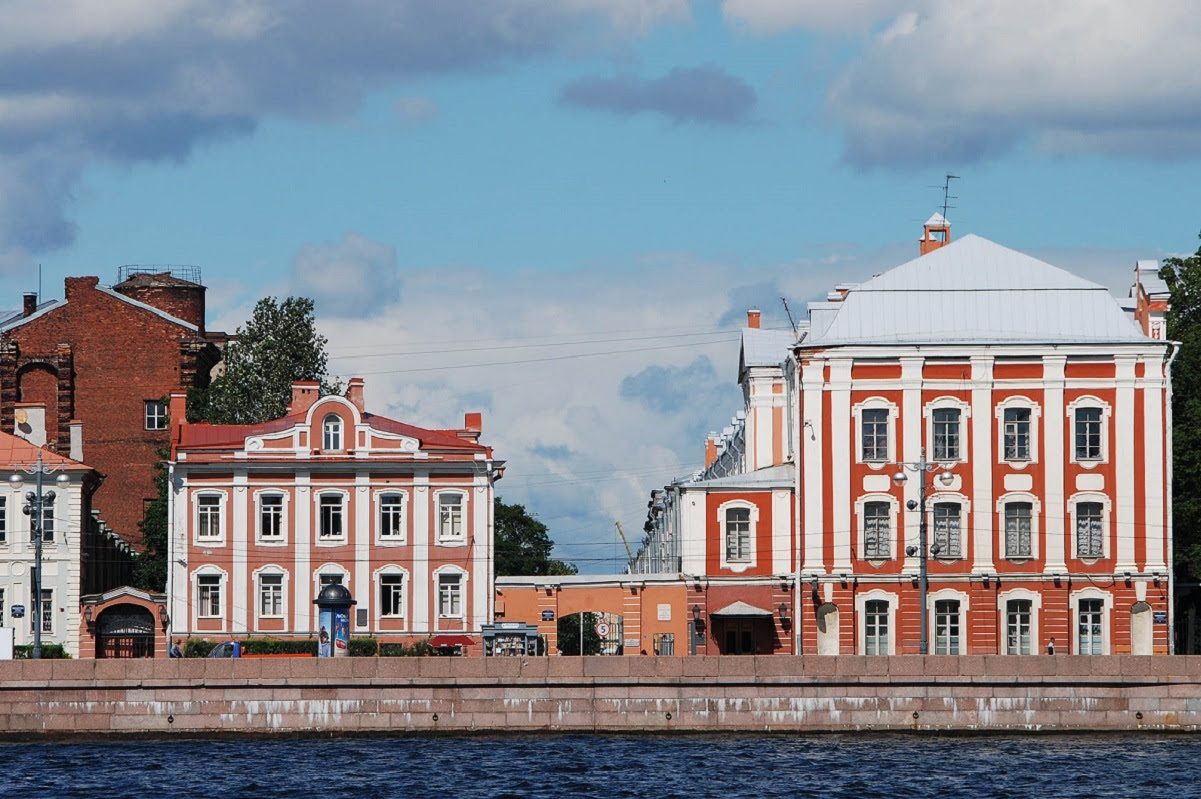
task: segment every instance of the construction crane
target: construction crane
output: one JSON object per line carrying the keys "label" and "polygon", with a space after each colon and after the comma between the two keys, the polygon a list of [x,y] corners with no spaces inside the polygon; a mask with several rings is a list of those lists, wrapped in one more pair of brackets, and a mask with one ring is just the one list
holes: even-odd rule
{"label": "construction crane", "polygon": [[633,564],[635,557],[626,537],[619,521],[615,521],[615,525],[627,552],[630,564]]}

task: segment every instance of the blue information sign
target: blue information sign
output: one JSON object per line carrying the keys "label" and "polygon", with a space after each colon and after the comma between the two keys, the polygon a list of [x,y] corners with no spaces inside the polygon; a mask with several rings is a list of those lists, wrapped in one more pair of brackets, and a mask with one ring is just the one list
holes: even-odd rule
{"label": "blue information sign", "polygon": [[25,615],[25,606],[20,604],[15,604],[11,606],[11,616],[14,618],[23,618]]}

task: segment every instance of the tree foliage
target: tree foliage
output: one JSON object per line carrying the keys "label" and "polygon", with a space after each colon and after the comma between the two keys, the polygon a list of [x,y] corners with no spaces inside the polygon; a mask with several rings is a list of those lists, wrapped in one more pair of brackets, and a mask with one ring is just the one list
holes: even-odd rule
{"label": "tree foliage", "polygon": [[545,525],[529,515],[522,504],[506,504],[497,496],[494,502],[494,565],[496,576],[539,576],[576,574],[578,569],[574,565],[550,558],[554,544]]}
{"label": "tree foliage", "polygon": [[289,297],[280,302],[268,296],[257,303],[249,321],[237,330],[235,337],[227,346],[224,356],[225,371],[206,389],[195,390],[189,397],[188,416],[191,421],[207,421],[220,424],[251,424],[282,417],[290,401],[292,383],[299,380],[320,380],[326,393],[338,391],[339,386],[327,383],[327,340],[316,331],[313,300],[302,297]]}
{"label": "tree foliage", "polygon": [[159,461],[156,467],[154,482],[156,489],[156,497],[147,507],[143,520],[140,525],[143,537],[142,551],[133,562],[132,582],[134,586],[145,591],[161,592],[165,590],[168,558],[167,509],[168,476],[166,462],[170,453],[166,450],[159,450],[158,455]]}
{"label": "tree foliage", "polygon": [[1159,275],[1168,284],[1171,294],[1171,306],[1167,316],[1167,333],[1170,340],[1181,342],[1172,372],[1173,458],[1173,515],[1175,564],[1190,570],[1193,575],[1201,576],[1201,246],[1193,256],[1166,258]]}
{"label": "tree foliage", "polygon": [[602,647],[602,640],[596,628],[600,618],[598,614],[590,612],[584,612],[561,617],[557,621],[557,646],[562,655],[581,655],[580,639],[581,629],[583,634],[583,655],[601,655]]}

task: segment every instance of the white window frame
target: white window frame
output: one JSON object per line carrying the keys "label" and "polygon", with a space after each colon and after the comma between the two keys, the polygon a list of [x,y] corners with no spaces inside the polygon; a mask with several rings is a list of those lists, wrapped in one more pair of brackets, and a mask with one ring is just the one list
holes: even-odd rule
{"label": "white window frame", "polygon": [[[288,597],[289,575],[285,569],[275,564],[270,564],[254,571],[253,576],[255,591],[255,619],[278,619],[287,618],[288,612]],[[276,614],[263,614],[263,577],[279,578],[280,599],[280,612]]]}
{"label": "white window frame", "polygon": [[[923,414],[925,429],[926,452],[930,460],[942,464],[964,463],[968,460],[971,407],[969,403],[952,396],[942,396],[929,401],[923,408]],[[936,458],[935,441],[935,429],[934,414],[935,410],[959,410],[958,431],[958,455],[954,458]]]}
{"label": "white window frame", "polygon": [[[1028,464],[1039,463],[1041,406],[1030,398],[1020,395],[1014,395],[997,404],[995,408],[995,417],[997,421],[997,463],[1006,464],[1015,469],[1024,469]],[[1030,411],[1029,459],[1011,458],[1006,457],[1005,444],[1005,411],[1021,409]]]}
{"label": "white window frame", "polygon": [[37,604],[34,624],[41,624],[41,631],[43,635],[54,635],[55,627],[54,598],[54,589],[42,587],[40,600]]}
{"label": "white window frame", "polygon": [[[857,526],[856,556],[860,560],[865,560],[875,565],[897,559],[898,553],[902,551],[899,534],[899,502],[895,496],[885,493],[872,493],[863,495],[856,500],[855,507]],[[889,515],[890,533],[888,550],[889,554],[888,558],[868,557],[866,550],[866,504],[875,502],[886,503],[889,508]]]}
{"label": "white window frame", "polygon": [[[897,405],[882,397],[870,397],[852,407],[855,432],[855,455],[857,463],[865,464],[876,470],[883,469],[896,462],[896,430],[899,410]],[[886,429],[887,440],[886,445],[887,457],[883,459],[876,458],[868,459],[864,457],[863,419],[862,415],[864,410],[887,410]]]}
{"label": "white window frame", "polygon": [[1111,655],[1111,640],[1113,601],[1112,595],[1097,588],[1089,587],[1072,592],[1069,596],[1069,606],[1071,610],[1070,627],[1070,653],[1075,654],[1086,654],[1079,651],[1079,624],[1080,604],[1082,600],[1102,600],[1101,655]]}
{"label": "white window frame", "polygon": [[[193,505],[192,515],[194,527],[193,542],[199,546],[221,546],[225,545],[227,525],[226,516],[228,497],[228,492],[222,489],[204,488],[195,490],[192,495]],[[217,498],[217,505],[216,522],[218,526],[217,535],[201,535],[201,499]]]}
{"label": "white window frame", "polygon": [[331,412],[322,417],[321,431],[322,452],[345,452],[344,420],[338,414]]}
{"label": "white window frame", "polygon": [[[7,496],[0,496],[0,545],[8,544],[9,521]],[[3,620],[2,614],[0,614],[0,624]]]}
{"label": "white window frame", "polygon": [[[53,501],[43,502],[41,510],[42,517],[40,533],[42,540],[43,546],[54,546],[57,542],[57,524],[58,520],[57,507],[59,499],[57,495]],[[30,544],[34,543],[34,539],[32,527],[33,517],[31,514],[30,519]],[[47,538],[47,527],[49,527],[49,535]]]}
{"label": "white window frame", "polygon": [[[437,543],[444,546],[465,546],[468,541],[467,532],[470,502],[470,488],[464,487],[462,488],[446,488],[436,491],[433,496],[434,504],[434,523],[436,527],[435,532]],[[456,495],[460,497],[459,510],[459,535],[445,535],[442,517],[442,511],[444,498],[451,495]]]}
{"label": "white window frame", "polygon": [[[286,545],[289,539],[288,530],[288,514],[290,498],[288,492],[280,489],[263,489],[255,491],[255,535],[257,543],[266,546],[281,546]],[[263,500],[268,497],[277,497],[281,499],[279,507],[280,517],[280,528],[279,535],[269,537],[264,535],[263,520]]]}
{"label": "white window frame", "polygon": [[[405,622],[404,629],[409,628],[409,606],[410,578],[407,570],[392,563],[376,570],[373,575],[374,597],[377,621],[382,620],[403,619]],[[386,614],[384,610],[383,593],[384,578],[397,577],[401,578],[400,603],[400,612],[395,614]]]}
{"label": "white window frame", "polygon": [[[194,608],[194,619],[199,620],[219,619],[223,622],[227,621],[226,613],[228,582],[228,576],[226,572],[214,566],[205,566],[192,573],[191,586]],[[220,613],[215,615],[204,611],[201,600],[201,578],[216,578],[217,582],[216,586],[218,593],[217,597]]]}
{"label": "white window frame", "polygon": [[[349,536],[348,529],[350,520],[349,511],[349,493],[346,489],[327,488],[313,489],[314,512],[314,540],[318,546],[333,546],[344,545],[348,540]],[[341,532],[337,535],[326,536],[322,534],[324,522],[322,500],[328,497],[337,497],[339,501],[339,512],[341,520]]]}
{"label": "white window frame", "polygon": [[997,605],[998,617],[1001,621],[999,648],[999,654],[1011,654],[1008,650],[1008,602],[1018,600],[1030,601],[1031,605],[1030,632],[1031,650],[1028,654],[1035,655],[1042,653],[1044,644],[1041,640],[1039,619],[1041,615],[1042,600],[1041,593],[1022,588],[1016,588],[1000,592],[997,597]]}
{"label": "white window frame", "polygon": [[[375,528],[375,540],[377,544],[387,546],[404,545],[407,541],[409,500],[408,491],[392,488],[376,490],[373,495],[373,508]],[[399,533],[395,535],[383,535],[383,508],[383,498],[390,495],[396,495],[400,497],[399,524]]]}
{"label": "white window frame", "polygon": [[936,492],[929,496],[927,503],[929,542],[932,546],[936,539],[937,528],[935,524],[936,514],[935,508],[940,505],[959,505],[959,528],[958,532],[960,554],[953,556],[949,556],[941,553],[934,558],[940,561],[957,561],[967,558],[969,544],[971,543],[970,528],[968,521],[970,517],[970,502],[965,495],[955,492]]}
{"label": "white window frame", "polygon": [[864,656],[867,652],[866,604],[870,601],[887,601],[888,611],[887,616],[888,630],[887,652],[877,654],[896,655],[897,631],[897,610],[899,599],[899,595],[880,589],[872,589],[856,596],[855,601],[855,609],[858,633],[858,639],[857,644],[859,653]]}
{"label": "white window frame", "polygon": [[[759,518],[759,509],[757,505],[745,500],[730,500],[719,505],[717,509],[717,523],[720,534],[720,567],[736,572],[743,572],[753,567],[757,561],[757,530]],[[729,560],[727,542],[729,534],[727,527],[727,510],[744,509],[749,510],[749,557],[744,560]]]}
{"label": "white window frame", "polygon": [[[997,499],[996,504],[998,543],[997,549],[1001,559],[1013,562],[1021,562],[1037,560],[1040,556],[1041,548],[1041,502],[1037,496],[1028,492],[1008,492]],[[1006,505],[1011,503],[1028,503],[1031,507],[1031,550],[1029,555],[1009,556],[1006,545]]]}
{"label": "white window frame", "polygon": [[[1098,492],[1078,492],[1068,497],[1071,541],[1071,558],[1091,564],[1110,557],[1111,521],[1112,500],[1108,495]],[[1078,506],[1083,503],[1092,503],[1101,505],[1102,551],[1100,555],[1090,556],[1080,556],[1078,544]]]}
{"label": "white window frame", "polygon": [[351,576],[349,571],[339,563],[333,562],[326,562],[317,567],[312,574],[312,588],[314,597],[318,597],[322,588],[322,578],[326,576],[336,576],[340,578],[340,584],[350,590],[351,590],[350,580]]}
{"label": "white window frame", "polygon": [[[468,596],[467,587],[469,576],[465,570],[455,566],[445,566],[436,570],[433,575],[435,598],[435,611],[438,619],[450,619],[465,620],[467,615],[467,600]],[[460,612],[456,614],[452,613],[443,613],[442,577],[452,575],[458,576],[458,585]]]}
{"label": "white window frame", "polygon": [[970,607],[970,594],[954,589],[947,588],[929,592],[927,609],[928,615],[928,629],[930,637],[928,642],[932,654],[937,653],[937,606],[940,601],[955,601],[959,603],[957,615],[958,619],[958,652],[949,654],[957,654],[962,655],[969,654],[967,650],[969,641],[968,628],[967,624]]}
{"label": "white window frame", "polygon": [[[1092,469],[1109,462],[1110,456],[1110,439],[1109,430],[1112,410],[1109,404],[1092,395],[1086,395],[1077,398],[1067,406],[1066,413],[1068,428],[1068,449],[1071,463],[1077,464],[1086,469]],[[1096,458],[1078,458],[1076,443],[1077,432],[1076,427],[1076,412],[1085,409],[1100,409],[1100,455]]]}
{"label": "white window frame", "polygon": [[148,431],[164,431],[168,429],[168,415],[166,403],[161,400],[144,400],[144,429]]}

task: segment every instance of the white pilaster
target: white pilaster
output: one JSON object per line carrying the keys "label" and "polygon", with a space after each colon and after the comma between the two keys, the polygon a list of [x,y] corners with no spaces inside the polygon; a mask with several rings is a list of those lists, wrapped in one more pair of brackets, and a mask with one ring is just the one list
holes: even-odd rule
{"label": "white pilaster", "polygon": [[[355,473],[353,546],[355,554],[353,579],[356,604],[352,610],[352,629],[368,630],[374,615],[375,588],[371,579],[371,563],[370,558],[372,539],[371,525],[373,513],[373,499],[370,489],[370,472],[359,471]],[[368,625],[361,627],[356,624],[359,611],[367,611]]]}
{"label": "white pilaster", "polygon": [[[830,384],[831,419],[830,444],[833,457],[830,493],[833,513],[833,572],[851,571],[852,518],[851,477],[851,466],[856,457],[855,442],[851,425],[851,377],[852,361],[848,359],[830,360]],[[812,569],[817,572],[825,569]]]}
{"label": "white pilaster", "polygon": [[706,557],[708,530],[707,521],[705,517],[705,492],[683,490],[679,496],[679,513],[681,549],[681,571],[685,574],[702,575],[707,573]]}
{"label": "white pilaster", "polygon": [[[823,519],[824,515],[823,458],[826,431],[823,424],[824,414],[824,360],[806,363],[802,368],[802,400],[796,435],[800,440],[796,496],[799,504],[797,516],[802,532],[800,573],[814,573],[823,571]],[[853,456],[852,450],[844,450],[835,460]]]}
{"label": "white pilaster", "polygon": [[1116,356],[1115,361],[1116,390],[1113,416],[1115,441],[1108,455],[1115,467],[1116,477],[1116,492],[1114,510],[1117,519],[1116,532],[1117,538],[1115,571],[1136,571],[1134,539],[1136,506],[1134,440],[1135,426],[1134,394],[1135,390],[1135,356]]}
{"label": "white pilaster", "polygon": [[993,411],[993,358],[989,356],[976,356],[971,359],[972,371],[972,429],[970,459],[972,475],[972,506],[970,526],[974,553],[972,570],[978,572],[995,571],[993,539],[993,527],[994,523],[992,478],[994,466],[993,443],[993,431],[996,421]]}
{"label": "white pilaster", "polygon": [[311,549],[313,544],[312,527],[312,498],[309,472],[298,471],[295,477],[295,490],[293,499],[295,555],[291,584],[293,587],[295,599],[294,616],[294,630],[298,632],[313,631],[312,621],[315,617],[312,602],[311,588],[313,584]]}
{"label": "white pilaster", "polygon": [[792,569],[790,546],[792,530],[790,492],[785,490],[772,490],[772,569],[775,574],[790,574]]}
{"label": "white pilaster", "polygon": [[1164,427],[1164,381],[1162,377],[1162,364],[1157,360],[1147,360],[1143,394],[1143,437],[1145,449],[1143,480],[1138,489],[1145,502],[1143,520],[1146,549],[1146,571],[1166,571],[1167,533],[1165,522],[1165,495],[1170,489],[1169,481],[1165,473],[1164,446],[1166,438]]}
{"label": "white pilaster", "polygon": [[248,565],[249,539],[247,527],[248,511],[248,477],[246,469],[235,469],[233,476],[230,527],[231,531],[232,589],[232,632],[247,632],[249,608],[253,606],[255,598],[251,596]]}
{"label": "white pilaster", "polygon": [[1046,456],[1041,460],[1045,465],[1045,480],[1043,506],[1045,510],[1044,539],[1045,564],[1044,571],[1048,573],[1066,572],[1065,553],[1065,477],[1064,473],[1065,453],[1065,402],[1064,398],[1066,355],[1044,355],[1044,392],[1043,439]]}
{"label": "white pilaster", "polygon": [[[902,402],[899,425],[902,432],[895,450],[897,460],[914,462],[919,460],[924,442],[922,434],[922,379],[923,357],[901,357],[901,373]],[[910,473],[904,487],[901,515],[903,521],[899,548],[904,556],[904,571],[917,571],[919,567],[919,556],[910,557],[904,552],[909,545],[917,546],[920,534],[919,528],[921,515],[920,506],[910,511],[906,506],[909,500],[918,501],[922,482],[930,479],[928,474]]]}
{"label": "white pilaster", "polygon": [[487,613],[490,584],[488,563],[489,543],[490,495],[487,488],[488,478],[484,472],[479,472],[475,475],[473,490],[473,504],[472,556],[469,586],[472,593],[472,611],[468,619],[470,629],[478,631],[482,625],[488,622]]}
{"label": "white pilaster", "polygon": [[413,515],[413,559],[412,596],[413,604],[411,628],[414,632],[428,632],[432,630],[430,613],[431,575],[430,565],[431,527],[429,471],[416,471],[413,478],[414,490]]}

